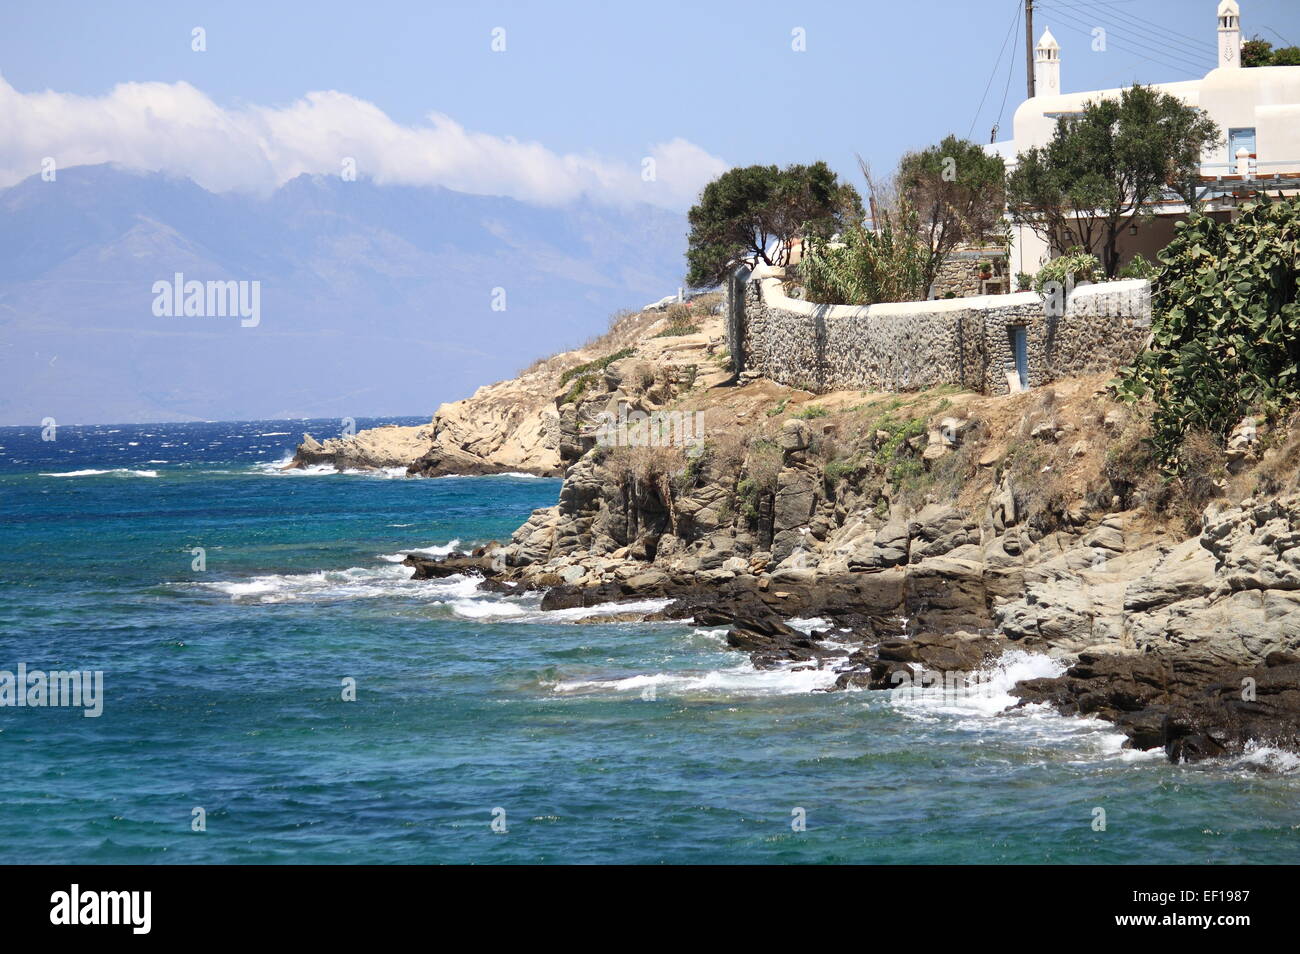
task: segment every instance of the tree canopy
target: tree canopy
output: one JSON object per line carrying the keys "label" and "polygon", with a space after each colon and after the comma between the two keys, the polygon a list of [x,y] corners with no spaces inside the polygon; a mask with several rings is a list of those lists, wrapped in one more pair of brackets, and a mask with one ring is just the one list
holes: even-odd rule
{"label": "tree canopy", "polygon": [[1300,47],[1288,46],[1274,49],[1270,42],[1256,36],[1242,45],[1241,58],[1243,67],[1287,66],[1300,65]]}
{"label": "tree canopy", "polygon": [[705,187],[698,202],[687,215],[691,227],[687,252],[688,272],[686,282],[694,288],[718,285],[735,263],[786,265],[795,237],[828,237],[862,215],[861,198],[852,186],[840,183],[835,173],[821,160],[810,165],[770,166],[757,165],[731,169]]}
{"label": "tree canopy", "polygon": [[942,142],[921,151],[908,153],[901,158],[897,179],[898,191],[918,217],[918,226],[929,247],[929,253],[923,266],[924,288],[928,289],[934,282],[940,266],[956,246],[964,242],[977,243],[994,230],[1003,216],[1006,200],[1004,163],[1001,157],[989,153],[977,144],[949,134]]}
{"label": "tree canopy", "polygon": [[1206,150],[1223,142],[1219,127],[1208,116],[1171,95],[1140,85],[1124,90],[1119,98],[1088,102],[1081,113],[1059,116],[1052,140],[1044,148],[1034,147],[1018,156],[1017,166],[1007,178],[1008,201],[1013,220],[1034,229],[1058,254],[1075,245],[1100,257],[1107,276],[1114,278],[1119,269],[1118,236],[1134,222],[1152,216],[1148,206],[1170,189],[1195,209],[1201,157]]}

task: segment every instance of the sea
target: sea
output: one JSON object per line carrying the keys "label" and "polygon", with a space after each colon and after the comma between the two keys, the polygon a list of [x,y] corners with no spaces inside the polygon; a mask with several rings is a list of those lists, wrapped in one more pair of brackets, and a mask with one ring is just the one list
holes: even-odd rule
{"label": "sea", "polygon": [[[413,581],[403,555],[453,553],[508,536],[533,510],[556,503],[560,481],[527,476],[408,478],[401,472],[340,472],[328,466],[282,471],[303,430],[330,437],[338,421],[268,421],[0,429],[0,703],[0,863],[1300,863],[1300,759],[1263,746],[1230,760],[1184,766],[1121,747],[1122,736],[1104,723],[1033,708],[1008,711],[1015,680],[1062,671],[1047,657],[1017,651],[983,674],[980,693],[912,689],[832,692],[833,668],[753,669],[746,656],[727,649],[724,629],[685,622],[599,622],[600,609],[541,611],[539,596],[483,594],[471,578]],[[63,705],[17,705],[19,668],[31,673],[86,672],[86,694]],[[422,419],[359,420],[358,425],[422,423]],[[827,623],[805,618],[793,624],[811,631]]]}

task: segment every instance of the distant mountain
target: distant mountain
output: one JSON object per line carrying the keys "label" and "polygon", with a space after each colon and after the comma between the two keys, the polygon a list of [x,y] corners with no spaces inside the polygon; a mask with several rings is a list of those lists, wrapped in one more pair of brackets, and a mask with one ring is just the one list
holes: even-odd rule
{"label": "distant mountain", "polygon": [[[53,183],[34,177],[0,193],[0,424],[36,424],[47,416],[66,423],[422,414],[515,372],[538,357],[575,346],[606,327],[610,313],[673,293],[683,271],[685,217],[647,206],[619,209],[585,203],[553,208],[435,188],[375,185],[371,182],[300,176],[265,198],[208,192],[191,181],[104,165],[62,169]],[[237,317],[156,317],[153,285],[180,272],[186,281],[260,281],[260,324],[244,328]]]}

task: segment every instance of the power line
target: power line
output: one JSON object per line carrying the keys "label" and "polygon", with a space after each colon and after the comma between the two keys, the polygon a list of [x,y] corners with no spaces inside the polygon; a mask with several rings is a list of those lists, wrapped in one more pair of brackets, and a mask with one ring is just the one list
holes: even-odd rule
{"label": "power line", "polygon": [[[1014,50],[1013,48],[1013,55],[1009,58],[1007,74],[1007,78],[1004,87],[1004,93],[1003,98],[995,125],[1000,128],[1005,109],[1015,63]],[[1020,12],[1018,7],[1016,19],[1012,26],[1013,33],[1014,32],[1020,20]]]}
{"label": "power line", "polygon": [[1280,33],[1270,26],[1265,26],[1265,29],[1277,36],[1284,43],[1290,46],[1292,45],[1288,39],[1280,34]]}
{"label": "power line", "polygon": [[[1145,61],[1178,72],[1190,72],[1195,74],[1204,70],[1203,65],[1191,65],[1185,62],[1171,62],[1138,50],[1124,45],[1112,39],[1111,41],[1120,49]],[[1065,23],[1066,28],[1086,36],[1091,36],[1089,29],[1076,27]]]}
{"label": "power line", "polygon": [[[1111,20],[1104,16],[1089,17],[1092,22],[1086,25],[1090,27],[1098,26],[1108,31],[1108,36],[1113,35],[1123,43],[1130,41],[1141,44],[1148,44],[1153,41],[1160,44],[1160,49],[1171,58],[1195,60],[1201,65],[1206,61],[1214,58],[1215,52],[1213,45],[1194,46],[1169,34],[1155,33],[1144,27]],[[1076,23],[1082,23],[1083,14],[1076,13],[1072,14],[1064,12],[1058,8],[1052,8],[1052,12],[1060,16],[1073,18]],[[1136,32],[1136,36],[1129,35]]]}
{"label": "power line", "polygon": [[1120,11],[1109,11],[1107,15],[1132,21],[1131,24],[1120,23],[1121,28],[1156,33],[1164,40],[1196,55],[1208,55],[1217,52],[1216,43],[1203,38],[1197,39],[1169,28]]}
{"label": "power line", "polygon": [[1015,0],[1015,14],[999,51],[998,56],[975,114],[966,138],[969,140],[972,136],[993,81],[1001,65],[1003,56],[1006,50],[1007,44],[1019,21],[1021,5],[1020,0]]}
{"label": "power line", "polygon": [[[1120,49],[1172,69],[1180,70],[1203,71],[1207,65],[1203,62],[1196,62],[1188,55],[1176,50],[1162,50],[1158,51],[1140,47],[1140,40],[1131,40],[1124,34],[1115,31],[1116,35],[1107,35],[1107,43],[1113,43]],[[1063,18],[1066,26],[1090,37],[1092,36],[1092,26],[1072,15],[1056,11],[1057,15]]]}
{"label": "power line", "polygon": [[[1215,52],[1215,44],[1203,39],[1197,39],[1173,30],[1167,27],[1121,11],[1107,9],[1104,14],[1093,7],[1073,7],[1081,13],[1085,8],[1090,12],[1098,14],[1099,24],[1123,36],[1129,31],[1136,31],[1141,34],[1151,34],[1152,39],[1158,39],[1169,45],[1168,53],[1182,57],[1203,57],[1210,58]],[[1116,17],[1135,22],[1126,23],[1121,20],[1106,21],[1103,17]],[[1050,5],[1066,16],[1059,4],[1054,2]],[[1135,39],[1140,42],[1142,36]]]}
{"label": "power line", "polygon": [[1213,49],[1217,44],[1208,40],[1203,36],[1193,36],[1173,29],[1166,24],[1156,22],[1125,11],[1114,10],[1109,12],[1114,15],[1181,38],[1189,41],[1198,48],[1205,47]]}

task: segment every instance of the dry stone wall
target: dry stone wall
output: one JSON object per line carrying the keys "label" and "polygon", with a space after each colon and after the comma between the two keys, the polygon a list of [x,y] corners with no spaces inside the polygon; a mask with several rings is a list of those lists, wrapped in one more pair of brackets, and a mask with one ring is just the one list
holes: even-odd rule
{"label": "dry stone wall", "polygon": [[838,390],[905,391],[954,384],[994,394],[1010,391],[1009,375],[1015,376],[1014,328],[1025,327],[1029,386],[1034,387],[1060,377],[1115,367],[1130,360],[1144,344],[1150,323],[1149,282],[1129,281],[1080,286],[1067,296],[1063,307],[1033,292],[1004,295],[863,306],[819,305],[787,297],[783,290],[779,270],[760,266],[747,276],[741,273],[728,282],[728,342],[736,371],[754,370],[777,382],[819,393]]}

